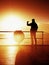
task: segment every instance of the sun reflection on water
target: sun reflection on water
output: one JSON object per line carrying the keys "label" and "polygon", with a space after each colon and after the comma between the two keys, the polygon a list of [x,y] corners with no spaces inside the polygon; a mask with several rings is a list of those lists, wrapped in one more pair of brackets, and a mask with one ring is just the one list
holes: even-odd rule
{"label": "sun reflection on water", "polygon": [[16,46],[11,46],[7,48],[7,56],[8,60],[5,62],[9,65],[10,64],[14,64],[15,62],[15,58],[18,52],[19,48]]}
{"label": "sun reflection on water", "polygon": [[3,32],[1,33],[0,34],[0,45],[17,45],[18,43],[18,42],[14,40],[14,33],[12,32],[5,33]]}
{"label": "sun reflection on water", "polygon": [[1,45],[0,46],[0,65],[14,65],[16,56],[17,56],[17,54],[19,51],[19,46],[14,46],[10,45],[12,46],[4,45],[5,46]]}

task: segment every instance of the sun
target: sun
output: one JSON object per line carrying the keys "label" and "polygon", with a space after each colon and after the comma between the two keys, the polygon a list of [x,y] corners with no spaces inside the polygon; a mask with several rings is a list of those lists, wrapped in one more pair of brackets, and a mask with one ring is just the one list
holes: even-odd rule
{"label": "sun", "polygon": [[14,30],[21,30],[22,29],[24,24],[23,20],[20,15],[12,14],[7,14],[3,17],[2,22],[2,24],[1,25],[3,30],[11,30],[9,31]]}

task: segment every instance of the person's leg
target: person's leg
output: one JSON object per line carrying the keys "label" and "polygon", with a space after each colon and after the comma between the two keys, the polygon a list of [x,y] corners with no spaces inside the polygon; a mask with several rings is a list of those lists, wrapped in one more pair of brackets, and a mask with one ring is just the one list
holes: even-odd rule
{"label": "person's leg", "polygon": [[34,40],[36,46],[37,44],[36,33],[35,31],[34,33]]}
{"label": "person's leg", "polygon": [[30,31],[31,37],[31,42],[33,46],[33,33],[34,32]]}

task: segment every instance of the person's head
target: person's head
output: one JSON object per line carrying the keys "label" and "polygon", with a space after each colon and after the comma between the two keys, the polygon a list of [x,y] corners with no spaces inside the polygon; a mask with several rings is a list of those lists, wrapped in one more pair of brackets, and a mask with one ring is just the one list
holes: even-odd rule
{"label": "person's head", "polygon": [[32,19],[32,21],[35,21],[35,19]]}
{"label": "person's head", "polygon": [[32,24],[34,22],[35,24],[35,19],[32,19]]}

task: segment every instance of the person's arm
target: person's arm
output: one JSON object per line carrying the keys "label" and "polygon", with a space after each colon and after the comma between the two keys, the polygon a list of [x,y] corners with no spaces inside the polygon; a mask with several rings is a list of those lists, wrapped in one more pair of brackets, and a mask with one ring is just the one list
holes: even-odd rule
{"label": "person's arm", "polygon": [[30,21],[27,21],[27,25],[30,26],[31,26],[31,22],[30,25],[28,22]]}

